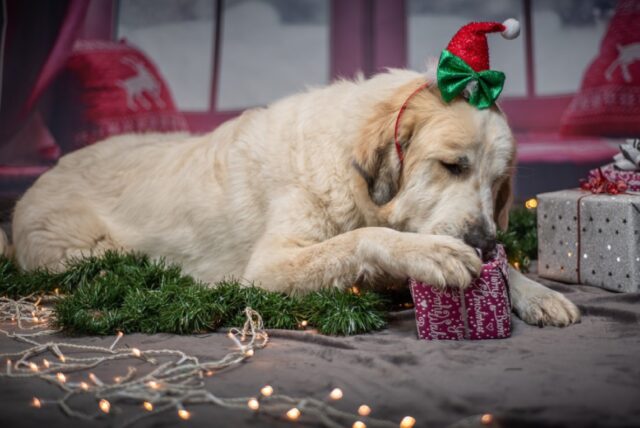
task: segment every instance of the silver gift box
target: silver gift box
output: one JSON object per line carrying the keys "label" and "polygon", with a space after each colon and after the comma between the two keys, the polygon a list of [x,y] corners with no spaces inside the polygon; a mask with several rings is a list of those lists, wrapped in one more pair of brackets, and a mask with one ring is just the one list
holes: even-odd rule
{"label": "silver gift box", "polygon": [[578,283],[591,285],[614,291],[629,292],[640,292],[640,194],[625,194],[619,195],[595,194],[577,189],[538,194],[537,222],[538,232],[538,268],[540,277],[571,283]]}

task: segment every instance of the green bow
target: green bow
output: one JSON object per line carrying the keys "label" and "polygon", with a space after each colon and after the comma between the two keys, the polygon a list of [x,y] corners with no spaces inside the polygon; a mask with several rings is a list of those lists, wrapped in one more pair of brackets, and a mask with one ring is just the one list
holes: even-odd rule
{"label": "green bow", "polygon": [[444,100],[448,103],[456,97],[461,94],[469,82],[474,81],[478,82],[476,89],[469,97],[468,102],[479,109],[484,109],[490,107],[495,101],[502,91],[506,75],[502,72],[493,70],[485,70],[477,72],[464,62],[464,60],[445,49],[442,53],[438,64],[437,75],[438,85]]}

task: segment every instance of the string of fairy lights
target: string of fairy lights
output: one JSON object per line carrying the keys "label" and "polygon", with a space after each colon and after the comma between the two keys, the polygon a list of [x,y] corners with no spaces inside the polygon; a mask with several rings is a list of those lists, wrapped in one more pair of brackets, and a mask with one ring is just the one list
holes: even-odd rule
{"label": "string of fairy lights", "polygon": [[[68,416],[89,420],[116,413],[117,407],[137,402],[141,411],[123,422],[121,426],[130,426],[141,419],[161,412],[174,411],[181,420],[191,419],[191,408],[198,404],[209,404],[227,408],[247,411],[291,421],[308,420],[330,428],[350,426],[354,428],[378,427],[383,428],[392,427],[411,428],[417,423],[413,417],[407,416],[398,422],[372,418],[372,408],[366,404],[360,405],[355,413],[344,412],[331,404],[343,398],[343,391],[336,387],[323,399],[308,397],[293,397],[279,393],[270,385],[263,386],[255,396],[223,398],[206,389],[204,379],[220,371],[237,365],[253,357],[255,352],[265,347],[269,340],[260,315],[250,308],[245,308],[246,322],[242,328],[231,328],[227,335],[234,345],[234,349],[218,360],[203,361],[180,350],[169,349],[143,350],[133,347],[117,347],[124,334],[119,332],[109,347],[69,343],[55,340],[43,342],[36,340],[60,332],[50,328],[53,312],[49,304],[57,295],[43,296],[28,296],[16,300],[5,297],[0,297],[0,321],[13,327],[9,330],[0,329],[1,334],[31,346],[19,352],[0,354],[0,358],[6,359],[6,370],[0,373],[0,377],[15,378],[38,378],[57,386],[63,393],[59,398],[32,397],[30,405],[37,409],[55,404]],[[136,361],[137,367],[129,366],[126,373],[109,379],[102,378],[95,374],[98,368],[106,363],[117,360]],[[78,396],[89,396],[95,399],[96,407],[88,412],[74,404]]]}

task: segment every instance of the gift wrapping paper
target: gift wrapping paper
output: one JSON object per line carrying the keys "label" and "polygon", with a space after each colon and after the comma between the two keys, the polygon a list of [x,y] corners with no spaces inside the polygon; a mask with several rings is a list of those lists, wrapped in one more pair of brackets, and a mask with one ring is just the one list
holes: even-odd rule
{"label": "gift wrapping paper", "polygon": [[414,302],[418,334],[419,339],[436,340],[477,340],[503,338],[509,337],[511,332],[511,308],[508,287],[508,262],[503,248],[499,245],[493,258],[483,265],[481,275],[466,289],[448,287],[441,289],[410,279],[410,287]]}
{"label": "gift wrapping paper", "polygon": [[638,292],[640,287],[640,195],[627,193],[615,195],[603,194],[595,194],[577,189],[538,194],[537,222],[538,232],[538,273],[542,277],[570,283],[591,285],[610,290],[626,292]]}

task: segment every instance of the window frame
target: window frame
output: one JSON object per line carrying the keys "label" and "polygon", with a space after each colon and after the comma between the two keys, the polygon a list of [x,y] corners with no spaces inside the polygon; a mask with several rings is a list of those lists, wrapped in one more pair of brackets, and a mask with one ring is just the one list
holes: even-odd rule
{"label": "window frame", "polygon": [[[342,77],[350,78],[361,72],[367,77],[388,67],[408,67],[408,31],[406,11],[406,0],[329,0],[330,4],[329,41],[329,74],[330,80]],[[532,0],[522,0],[523,32],[525,51],[526,96],[505,96],[500,99],[499,106],[505,112],[515,132],[554,132],[559,128],[561,117],[573,97],[573,93],[554,95],[536,95],[533,33],[535,29],[532,16]],[[216,105],[220,74],[220,47],[222,39],[224,0],[213,0],[215,4],[215,30],[212,35],[213,63],[209,108],[204,111],[182,111],[193,133],[211,131],[222,123],[241,114],[242,110],[219,110]],[[116,36],[119,0],[108,0],[99,2],[92,2],[92,6],[99,3],[98,11],[89,12],[88,19],[96,24],[94,33],[89,36],[112,39]],[[111,23],[111,28],[106,29],[105,18]]]}
{"label": "window frame", "polygon": [[[354,77],[358,71],[362,70],[368,75],[371,59],[369,54],[371,42],[369,39],[372,29],[370,24],[371,8],[370,0],[329,0],[329,77],[330,81],[339,77]],[[220,80],[220,48],[223,36],[223,26],[224,0],[211,0],[215,3],[214,26],[212,49],[213,61],[208,109],[203,111],[182,110],[192,132],[206,132],[215,128],[224,122],[241,114],[244,109],[236,110],[222,110],[217,107],[216,102],[218,95]],[[113,2],[109,20],[112,24],[107,35],[102,28],[102,38],[114,39],[117,33],[119,0],[108,0]],[[106,12],[104,6],[101,15],[104,20]]]}

